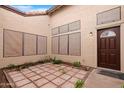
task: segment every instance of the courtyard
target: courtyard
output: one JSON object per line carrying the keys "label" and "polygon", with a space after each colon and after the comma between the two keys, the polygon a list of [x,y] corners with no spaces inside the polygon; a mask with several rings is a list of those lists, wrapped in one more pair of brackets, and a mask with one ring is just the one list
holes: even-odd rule
{"label": "courtyard", "polygon": [[85,80],[90,72],[89,71],[81,70],[83,69],[78,69],[72,66],[69,66],[65,64],[55,65],[57,64],[48,63],[44,63],[46,64],[40,64],[23,69],[19,71],[15,70],[5,71],[7,78],[11,86],[11,87],[18,88],[74,88],[74,85],[77,80]]}
{"label": "courtyard", "polygon": [[[0,87],[23,88],[120,88],[124,88],[124,44],[123,39],[124,31],[124,5],[104,5],[96,6],[71,5],[55,5],[51,6],[33,5],[29,6],[7,5],[0,5],[0,59]],[[28,7],[37,8],[48,7],[48,9],[44,11],[22,11],[22,9],[17,9],[20,7]]]}

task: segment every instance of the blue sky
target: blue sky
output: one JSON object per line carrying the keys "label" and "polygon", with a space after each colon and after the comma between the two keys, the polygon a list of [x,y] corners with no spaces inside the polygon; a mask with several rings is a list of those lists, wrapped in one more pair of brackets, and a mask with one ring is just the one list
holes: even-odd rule
{"label": "blue sky", "polygon": [[45,11],[52,7],[54,5],[11,5],[11,6],[16,8],[24,12],[28,12],[37,11]]}

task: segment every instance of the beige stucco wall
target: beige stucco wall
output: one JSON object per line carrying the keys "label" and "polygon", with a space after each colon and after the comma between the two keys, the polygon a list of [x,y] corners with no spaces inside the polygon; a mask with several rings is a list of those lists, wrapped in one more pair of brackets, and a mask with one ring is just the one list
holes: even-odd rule
{"label": "beige stucco wall", "polygon": [[[46,58],[49,54],[50,49],[49,40],[50,42],[49,37],[49,25],[48,27],[49,21],[49,16],[46,15],[42,16],[36,16],[28,17],[24,17],[15,13],[8,11],[4,9],[0,8],[0,67],[6,66],[10,64],[21,64],[27,62],[34,62],[40,59],[42,59]],[[2,32],[3,34],[3,29],[8,29],[17,31],[30,33],[35,34],[47,36],[47,43],[48,55],[39,55],[29,56],[13,57],[3,58],[3,36]]]}
{"label": "beige stucco wall", "polygon": [[[102,25],[96,25],[96,20],[97,22],[96,15],[97,13],[117,7],[118,6],[112,5],[114,6],[105,6],[102,5],[98,6],[67,6],[55,12],[50,16],[40,16],[28,17],[24,17],[6,10],[0,8],[0,67],[7,66],[5,65],[12,64],[22,64],[22,63],[35,61],[50,55],[52,57],[56,56],[59,59],[61,59],[67,62],[71,62],[79,60],[84,65],[92,66],[93,67],[97,67],[97,29],[105,28],[110,27],[116,26],[120,25],[121,31],[120,29],[121,37],[121,71],[124,72],[124,29],[124,6],[121,6],[121,14],[122,20],[117,22],[109,23]],[[20,57],[16,57],[2,58],[3,50],[3,43],[2,36],[3,30],[4,28],[13,30],[31,33],[43,35],[48,36],[47,41],[47,46],[48,54],[46,55],[25,56]],[[61,55],[53,55],[51,52],[51,28],[52,28],[75,21],[78,21],[76,20],[81,20],[81,56],[77,56]],[[89,35],[90,32],[93,32],[93,36],[92,37],[90,36]]]}
{"label": "beige stucco wall", "polygon": [[[96,14],[100,12],[105,11],[116,7],[118,6],[112,5],[107,6],[101,5],[99,6],[67,6],[54,13],[50,18],[50,27],[52,28],[66,24],[77,20],[81,20],[81,56],[76,56],[58,55],[52,55],[53,57],[56,56],[58,58],[68,62],[73,62],[79,60],[80,60],[83,65],[89,65],[87,66],[97,67],[97,29],[110,27],[114,26],[121,25],[121,58],[121,71],[123,71],[124,72],[124,39],[124,24],[121,23],[123,23],[124,15],[124,6],[120,6],[122,7],[121,11],[122,11],[121,15],[122,19],[121,21],[117,22],[110,23],[102,25],[97,26],[96,23],[97,19],[96,18]],[[91,32],[93,32],[93,36],[92,37],[88,34]]]}

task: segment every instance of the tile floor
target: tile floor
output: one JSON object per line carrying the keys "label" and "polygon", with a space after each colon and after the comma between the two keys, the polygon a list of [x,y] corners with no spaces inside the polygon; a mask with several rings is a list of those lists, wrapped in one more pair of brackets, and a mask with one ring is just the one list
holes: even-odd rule
{"label": "tile floor", "polygon": [[[67,65],[63,64],[58,65],[49,63],[44,63],[46,64],[41,64],[29,67],[30,68],[23,69],[20,71],[16,71],[6,72],[6,74],[9,78],[9,80],[11,80],[14,85],[14,86],[11,87],[26,88],[72,88],[74,87],[74,83],[79,79],[83,79],[82,80],[87,76],[88,72],[86,71],[75,68],[72,67]],[[63,72],[64,70],[64,74]]]}

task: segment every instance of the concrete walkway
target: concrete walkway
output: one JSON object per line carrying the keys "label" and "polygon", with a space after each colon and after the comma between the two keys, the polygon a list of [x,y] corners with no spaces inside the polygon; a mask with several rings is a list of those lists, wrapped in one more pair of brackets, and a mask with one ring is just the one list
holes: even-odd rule
{"label": "concrete walkway", "polygon": [[103,75],[97,73],[98,70],[96,69],[94,69],[89,76],[85,82],[85,87],[90,88],[120,88],[121,86],[124,82],[124,80],[119,79],[107,76]]}

